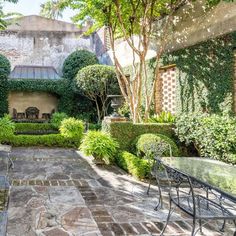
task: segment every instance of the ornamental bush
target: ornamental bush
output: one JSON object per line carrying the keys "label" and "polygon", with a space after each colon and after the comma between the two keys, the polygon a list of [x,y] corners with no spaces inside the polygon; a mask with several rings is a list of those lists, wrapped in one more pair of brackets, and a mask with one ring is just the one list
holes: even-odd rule
{"label": "ornamental bush", "polygon": [[82,121],[74,118],[67,118],[62,121],[60,126],[59,129],[62,136],[68,138],[72,138],[77,137],[79,141],[81,140],[83,133],[84,129],[84,125]]}
{"label": "ornamental bush", "polygon": [[112,66],[100,65],[91,65],[84,68],[79,71],[76,77],[76,89],[80,92],[85,96],[92,101],[96,103],[98,122],[100,122],[107,113],[108,107],[110,103],[106,95],[113,94],[120,94],[120,91],[118,82],[114,68]]}
{"label": "ornamental bush", "polygon": [[5,77],[6,77],[10,74],[11,68],[10,62],[5,56],[0,54],[0,78]]}
{"label": "ornamental bush", "polygon": [[144,179],[148,177],[150,172],[150,165],[148,161],[144,159],[140,158],[133,154],[126,151],[122,152],[116,157],[116,162],[119,167],[123,169],[129,173],[133,176],[139,179]]}
{"label": "ornamental bush", "polygon": [[68,56],[64,62],[62,71],[63,73],[63,77],[70,80],[74,79],[79,70],[89,65],[98,64],[99,62],[95,54],[86,50],[77,50]]}
{"label": "ornamental bush", "polygon": [[137,155],[140,156],[149,156],[154,157],[155,155],[160,156],[158,155],[165,156],[170,156],[171,154],[174,156],[179,156],[179,151],[177,146],[173,140],[168,137],[164,135],[147,133],[147,134],[140,135],[134,142]]}
{"label": "ornamental bush", "polygon": [[230,163],[236,164],[236,118],[228,115],[217,115],[201,114],[201,115],[193,113],[194,114],[183,114],[177,118],[176,123],[176,133],[181,141],[183,141],[187,144],[193,143],[201,156],[207,157],[224,161]]}
{"label": "ornamental bush", "polygon": [[8,115],[5,115],[4,117],[0,119],[0,142],[5,140],[6,138],[10,138],[14,135],[15,127],[14,123],[13,123]]}
{"label": "ornamental bush", "polygon": [[59,129],[60,126],[62,121],[67,118],[68,118],[68,115],[66,113],[62,112],[57,112],[53,113],[52,117],[50,121],[50,122],[54,128]]}
{"label": "ornamental bush", "polygon": [[5,113],[8,113],[8,76],[9,75],[11,70],[11,66],[9,60],[4,56],[0,54],[0,117],[3,117]]}
{"label": "ornamental bush", "polygon": [[95,159],[96,160],[102,160],[107,164],[111,163],[114,159],[117,152],[118,144],[115,140],[110,137],[110,135],[104,132],[98,131],[89,131],[85,136],[82,141],[80,148],[84,153],[86,155],[92,155]]}

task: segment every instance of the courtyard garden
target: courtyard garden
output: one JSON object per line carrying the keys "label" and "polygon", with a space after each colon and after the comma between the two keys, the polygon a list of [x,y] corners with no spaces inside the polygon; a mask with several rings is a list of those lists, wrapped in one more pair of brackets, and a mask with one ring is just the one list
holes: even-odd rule
{"label": "courtyard garden", "polygon": [[[0,235],[19,236],[83,236],[145,235],[176,236],[215,235],[236,236],[236,49],[236,36],[235,13],[236,6],[234,1],[192,1],[118,0],[112,1],[71,0],[45,1],[41,6],[41,16],[31,16],[16,18],[16,23],[5,15],[0,1],[0,62]],[[74,11],[73,24],[56,20],[68,9]],[[227,9],[231,14],[220,15]],[[8,1],[16,4],[20,1]],[[10,37],[3,42],[4,37]]]}

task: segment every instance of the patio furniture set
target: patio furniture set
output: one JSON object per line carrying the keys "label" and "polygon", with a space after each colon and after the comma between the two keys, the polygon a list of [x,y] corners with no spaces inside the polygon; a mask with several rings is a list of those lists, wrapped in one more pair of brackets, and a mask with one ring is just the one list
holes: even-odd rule
{"label": "patio furniture set", "polygon": [[[204,158],[176,157],[161,157],[165,149],[163,145],[160,145],[160,152],[158,157],[155,157],[152,167],[151,175],[156,178],[158,187],[158,203],[154,210],[157,210],[163,207],[162,198],[162,192],[163,188],[167,188],[169,197],[169,211],[165,226],[162,231],[161,235],[164,235],[166,228],[175,209],[178,208],[190,216],[193,220],[191,236],[195,236],[199,231],[202,232],[202,227],[210,221],[208,220],[222,220],[222,224],[219,230],[223,232],[226,225],[226,221],[231,220],[236,228],[236,167],[217,161]],[[150,183],[147,192],[149,195],[150,187]],[[236,235],[236,231],[235,230],[234,236]]]}

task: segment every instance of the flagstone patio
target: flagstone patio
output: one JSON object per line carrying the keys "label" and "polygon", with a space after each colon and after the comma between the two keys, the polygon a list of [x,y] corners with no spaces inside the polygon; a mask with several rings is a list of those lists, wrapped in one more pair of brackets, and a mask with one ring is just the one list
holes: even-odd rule
{"label": "flagstone patio", "polygon": [[[9,208],[8,233],[9,236],[53,236],[102,235],[106,236],[113,235],[159,235],[167,216],[168,210],[168,200],[166,192],[164,199],[164,209],[156,211],[154,209],[157,202],[157,191],[154,186],[148,197],[146,193],[147,184],[137,181],[118,168],[113,166],[105,167],[98,167],[92,164],[91,159],[72,149],[54,149],[14,148],[12,155],[15,159],[15,169],[11,171],[10,176],[12,183]],[[177,211],[173,216],[165,234],[174,236],[181,235],[190,235],[191,225],[191,219]],[[210,236],[222,235],[213,231],[213,223],[204,228],[204,235]],[[230,224],[225,235],[232,235]],[[4,165],[1,165],[1,172],[4,172]]]}

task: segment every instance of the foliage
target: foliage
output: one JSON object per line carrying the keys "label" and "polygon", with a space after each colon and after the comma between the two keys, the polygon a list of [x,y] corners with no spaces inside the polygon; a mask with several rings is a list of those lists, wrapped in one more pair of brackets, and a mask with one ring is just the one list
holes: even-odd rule
{"label": "foliage", "polygon": [[148,177],[150,172],[150,165],[147,160],[143,159],[140,158],[128,152],[124,151],[125,152],[121,152],[116,158],[116,162],[119,167],[123,169],[129,173],[133,176],[139,179],[144,179]]}
{"label": "foliage", "polygon": [[79,71],[76,77],[76,81],[77,89],[83,93],[87,97],[94,102],[95,102],[97,110],[98,122],[101,122],[102,118],[106,115],[109,105],[109,100],[107,95],[112,94],[120,94],[118,82],[116,76],[116,74],[113,67],[104,65],[91,65],[84,68]]}
{"label": "foliage", "polygon": [[130,118],[130,111],[129,106],[126,101],[124,104],[123,102],[123,105],[119,108],[118,113],[122,116],[127,117],[125,118]]}
{"label": "foliage", "polygon": [[62,112],[57,112],[53,113],[51,120],[50,121],[50,122],[52,126],[53,127],[57,129],[59,129],[60,126],[62,121],[67,118],[68,118],[68,115],[66,113]]}
{"label": "foliage", "polygon": [[102,127],[103,130],[109,132],[112,137],[117,140],[120,146],[121,150],[130,150],[132,145],[132,141],[137,137],[141,135],[146,133],[163,134],[171,138],[175,139],[173,128],[173,126],[169,124],[134,124],[130,122],[120,122],[109,123],[103,122]]}
{"label": "foliage", "polygon": [[[186,0],[179,0],[175,1],[169,0],[163,0],[159,1],[153,0],[142,1],[136,0],[132,1],[122,0],[106,0],[77,0],[73,1],[67,0],[61,0],[61,7],[64,8],[68,6],[79,11],[74,18],[74,21],[83,23],[89,19],[93,21],[93,30],[106,26],[109,33],[111,49],[119,83],[122,94],[129,105],[132,118],[135,123],[139,122],[141,117],[141,102],[143,97],[145,100],[145,107],[144,111],[145,121],[149,118],[150,111],[154,97],[156,80],[158,79],[161,57],[169,41],[173,37],[167,37],[174,32],[172,30],[175,25],[175,15],[179,8],[186,4]],[[128,45],[132,52],[133,62],[131,78],[128,78],[121,65],[115,49],[115,39],[118,37],[122,38]],[[155,75],[150,87],[148,87],[147,82],[146,58],[151,43],[155,42],[157,50],[155,57],[157,62],[155,65]],[[205,2],[212,6],[218,4],[219,0],[208,0]],[[194,6],[195,0],[191,0],[189,5],[189,7]],[[202,5],[202,10],[205,14],[206,7]],[[134,64],[136,60],[140,61],[138,65]],[[187,14],[195,9],[188,9]],[[136,36],[137,40],[133,38]]]}
{"label": "foliage", "polygon": [[236,155],[236,118],[228,115],[215,115],[203,114],[201,115],[192,113],[194,114],[183,114],[177,118],[176,125],[176,133],[181,141],[185,141],[187,144],[194,143],[201,156],[208,157],[236,164],[235,153]]}
{"label": "foliage", "polygon": [[232,111],[233,103],[233,93],[234,69],[234,49],[236,45],[236,32],[235,32],[212,39],[206,41],[187,48],[183,49],[167,54],[163,58],[164,65],[175,64],[178,69],[177,86],[177,112],[197,112],[220,113],[224,111]]}
{"label": "foliage", "polygon": [[79,70],[89,65],[97,64],[99,63],[97,58],[95,54],[86,50],[77,50],[68,56],[64,62],[62,71],[63,73],[63,77],[70,80],[73,80],[77,74]]}
{"label": "foliage", "polygon": [[69,138],[64,137],[60,134],[48,134],[46,135],[15,135],[10,138],[4,138],[3,143],[7,143],[13,146],[24,146],[29,147],[34,146],[51,147],[55,147],[74,148],[78,148],[80,141],[77,137]]}
{"label": "foliage", "polygon": [[3,55],[0,54],[0,76],[3,77],[7,77],[10,73],[11,69],[11,65],[9,60]]}
{"label": "foliage", "polygon": [[86,155],[93,155],[95,159],[106,161],[104,162],[108,164],[111,163],[114,159],[115,155],[117,151],[118,146],[119,146],[117,142],[106,133],[99,131],[89,131],[85,136],[80,147],[80,148],[85,154]]}
{"label": "foliage", "polygon": [[15,127],[14,123],[11,121],[9,116],[7,115],[4,116],[4,117],[0,119],[0,142],[6,138],[7,138],[11,137],[10,138],[14,135]]}
{"label": "foliage", "polygon": [[84,127],[84,126],[83,122],[74,118],[65,118],[67,119],[63,119],[59,128],[60,132],[63,137],[70,138],[75,138],[77,137],[80,141],[83,135]]}
{"label": "foliage", "polygon": [[91,130],[101,130],[102,126],[101,128],[101,124],[97,124],[89,123],[88,125],[88,129]]}
{"label": "foliage", "polygon": [[59,98],[58,111],[67,113],[69,115],[73,115],[75,110],[77,113],[77,106],[74,100],[74,93],[72,89],[71,90],[70,85],[68,81],[64,79],[56,80],[42,80],[44,79],[30,80],[20,79],[18,80],[10,80],[8,81],[8,85],[9,91],[36,91],[47,92],[58,95]]}
{"label": "foliage", "polygon": [[59,7],[59,1],[49,0],[45,1],[47,2],[41,4],[40,7],[41,8],[40,11],[40,15],[47,18],[54,19],[62,18],[63,14],[62,16],[62,11]]}
{"label": "foliage", "polygon": [[15,133],[20,134],[24,133],[25,134],[33,134],[44,133],[51,132],[55,132],[58,130],[52,124],[48,123],[15,123]]}
{"label": "foliage", "polygon": [[150,123],[174,123],[175,121],[175,116],[173,115],[169,112],[162,111],[160,114],[153,115],[149,120]]}
{"label": "foliage", "polygon": [[[135,144],[135,148],[138,156],[150,156],[152,157],[161,155],[162,156],[170,156],[171,154],[174,156],[179,156],[179,151],[177,146],[173,140],[168,137],[164,135],[158,134],[146,133],[148,134],[143,134],[136,138],[134,144]],[[160,151],[163,150],[164,152]]]}
{"label": "foliage", "polygon": [[19,1],[17,0],[0,0],[0,30],[5,30],[7,26],[14,22],[14,20],[18,18],[18,17],[22,15],[21,14],[13,12],[5,14],[3,10],[3,3],[6,2],[16,3]]}
{"label": "foliage", "polygon": [[0,117],[3,117],[5,113],[8,113],[8,83],[7,78],[10,73],[11,67],[9,60],[4,56],[0,54]]}

